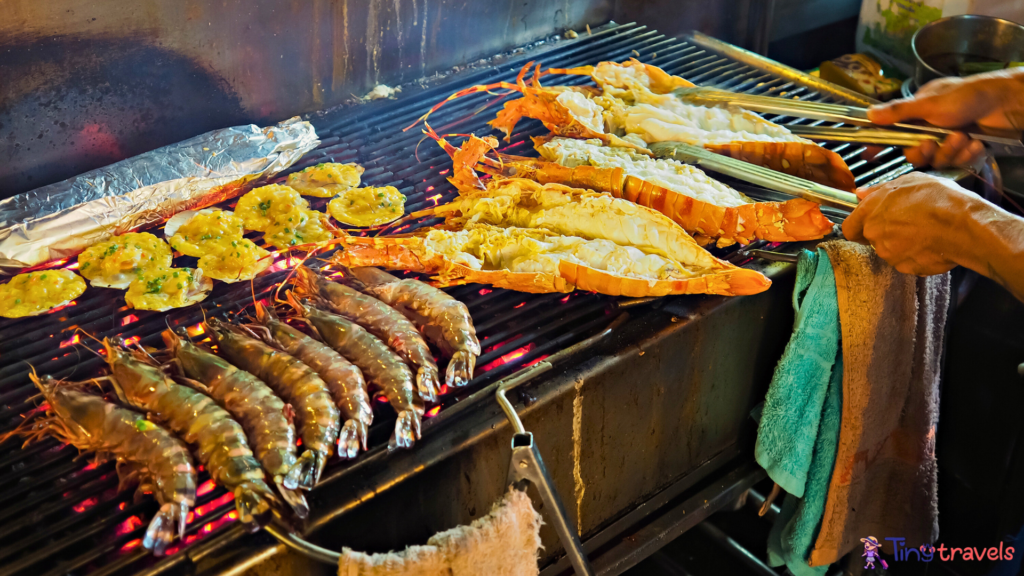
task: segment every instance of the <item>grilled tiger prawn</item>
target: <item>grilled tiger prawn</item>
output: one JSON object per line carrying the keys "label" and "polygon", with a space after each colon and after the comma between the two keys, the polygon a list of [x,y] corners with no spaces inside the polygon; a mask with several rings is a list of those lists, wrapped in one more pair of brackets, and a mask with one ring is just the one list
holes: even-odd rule
{"label": "grilled tiger prawn", "polygon": [[[736,108],[700,106],[686,103],[670,92],[676,88],[693,87],[692,83],[634,59],[629,63],[602,62],[596,66],[541,71],[538,64],[530,87],[523,81],[530,63],[521,72],[515,85],[504,83],[474,87],[460,92],[449,99],[498,87],[508,88],[524,94],[522,98],[507,102],[490,125],[503,131],[508,141],[515,126],[523,116],[539,119],[554,135],[575,138],[598,138],[607,145],[630,148],[648,154],[647,144],[662,141],[680,141],[702,146],[715,152],[844,190],[853,190],[855,183],[852,173],[838,154],[792,134],[784,127],[767,121],[748,111]],[[542,87],[539,78],[551,74],[590,75],[600,88]]]}
{"label": "grilled tiger prawn", "polygon": [[96,452],[98,460],[110,457],[116,460],[121,490],[139,480],[143,481],[138,493],[152,491],[161,507],[150,522],[142,542],[144,548],[160,556],[173,540],[176,532],[183,539],[187,516],[196,496],[196,470],[187,446],[165,429],[145,419],[143,415],[108,402],[97,396],[80,391],[82,384],[59,382],[47,376],[40,378],[33,372],[28,376],[42,393],[48,405],[45,418],[27,421],[32,427],[24,427],[13,432],[28,437],[27,443],[44,435],[50,435],[81,450]]}
{"label": "grilled tiger prawn", "polygon": [[236,366],[250,373],[264,382],[277,394],[295,408],[299,431],[305,448],[312,453],[315,460],[307,475],[298,481],[300,487],[313,487],[318,482],[340,431],[339,412],[325,383],[314,371],[296,358],[261,341],[247,329],[211,318],[205,321],[211,337],[218,346],[218,353]]}
{"label": "grilled tiger prawn", "polygon": [[343,267],[344,276],[339,281],[375,297],[405,315],[451,358],[446,371],[446,384],[450,386],[463,386],[471,381],[477,356],[481,354],[481,347],[467,306],[441,290],[415,279],[400,279],[377,268],[367,267],[348,269]]}
{"label": "grilled tiger prawn", "polygon": [[[787,242],[821,238],[831,231],[833,223],[822,214],[818,205],[803,199],[794,199],[784,202],[751,202],[734,190],[708,177],[699,169],[671,161],[655,160],[626,148],[614,148],[595,145],[595,140],[582,141],[564,138],[537,141],[537,149],[546,157],[557,158],[558,162],[496,153],[492,159],[486,153],[497,144],[496,139],[471,136],[459,150],[428,128],[428,133],[453,157],[453,176],[449,179],[459,190],[483,186],[473,169],[495,176],[527,178],[543,184],[554,183],[608,193],[659,211],[681,226],[702,245],[716,240],[719,247],[761,239],[773,242]],[[622,166],[602,167],[580,164],[576,156],[589,154],[612,156],[628,167],[649,171],[649,165],[661,166],[677,184],[674,189],[628,174]]]}
{"label": "grilled tiger prawn", "polygon": [[209,397],[191,388],[175,383],[157,367],[141,360],[125,349],[105,338],[106,360],[112,371],[114,389],[120,400],[152,414],[189,444],[195,447],[197,456],[215,481],[233,493],[240,521],[256,528],[266,523],[279,504],[276,496],[264,480],[264,474],[248,445],[244,431],[228,412],[219,406]]}
{"label": "grilled tiger prawn", "polygon": [[301,298],[321,297],[331,311],[355,321],[383,341],[416,369],[417,390],[425,402],[434,402],[440,389],[438,369],[427,344],[415,325],[399,312],[373,297],[363,294],[352,288],[327,280],[308,267],[298,266],[294,281],[296,294]]}
{"label": "grilled tiger prawn", "polygon": [[289,303],[301,317],[305,319],[328,345],[360,368],[369,383],[382,392],[398,415],[394,432],[389,443],[390,448],[410,448],[421,436],[421,419],[424,409],[416,394],[413,374],[402,358],[380,340],[353,321],[339,315],[327,312],[319,307],[328,305],[319,297],[312,298],[316,305],[298,299],[290,290],[287,294]]}
{"label": "grilled tiger prawn", "polygon": [[251,374],[235,367],[223,359],[183,338],[171,330],[166,330],[161,335],[171,354],[188,378],[192,380],[191,385],[218,401],[242,426],[257,458],[284,498],[303,518],[309,510],[302,495],[296,491],[299,479],[310,475],[315,462],[315,456],[308,451],[300,458],[296,459],[295,430],[288,414],[289,408],[267,385]]}
{"label": "grilled tiger prawn", "polygon": [[274,311],[256,302],[256,319],[261,329],[256,331],[268,343],[297,358],[315,371],[327,385],[345,422],[342,427],[338,440],[339,455],[344,458],[355,458],[360,448],[367,450],[368,428],[374,418],[365,380],[360,369],[333,349],[319,341],[306,335],[278,319]]}

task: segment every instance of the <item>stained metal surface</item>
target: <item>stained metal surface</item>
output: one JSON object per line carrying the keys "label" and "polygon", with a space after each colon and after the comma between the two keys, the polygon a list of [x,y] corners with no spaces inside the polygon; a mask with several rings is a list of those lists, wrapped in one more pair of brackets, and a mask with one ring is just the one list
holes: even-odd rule
{"label": "stained metal surface", "polygon": [[[791,327],[791,265],[752,262],[732,248],[715,255],[767,270],[777,283],[768,293],[745,298],[683,297],[656,302],[627,301],[632,319],[616,338],[519,391],[524,426],[535,434],[555,483],[577,528],[589,537],[724,452],[734,449],[743,429],[752,425],[747,412],[761,397]],[[371,451],[352,463],[331,463],[322,486],[309,495],[313,516],[306,535],[332,551],[343,545],[376,552],[423,542],[433,534],[484,515],[503,489],[509,454],[507,424],[493,398],[493,383],[591,336],[607,326],[616,312],[615,300],[589,293],[530,295],[472,285],[453,288],[450,293],[468,304],[485,348],[477,377],[467,390],[447,396],[444,408],[424,426],[424,437],[415,450],[389,455],[384,447],[393,418],[383,406],[371,432]],[[273,573],[317,573],[263,534],[248,535],[230,518],[231,504],[216,487],[199,498],[205,514],[190,523],[185,547],[167,558],[155,559],[131,545],[141,530],[131,517],[149,518],[153,501],[132,505],[128,494],[118,494],[110,465],[90,467],[70,449],[51,441],[23,450],[13,442],[0,446],[0,575],[243,573],[258,566]],[[292,168],[297,170],[322,161],[357,162],[365,166],[364,180],[371,185],[395,185],[406,195],[409,212],[447,201],[456,193],[444,179],[451,160],[416,131],[400,131],[432,104],[466,85],[512,79],[525,61],[540,58],[549,66],[566,67],[634,55],[700,83],[761,93],[826,97],[770,72],[636,25],[600,28],[576,40],[515,55],[499,66],[462,72],[443,85],[404,92],[399,99],[313,115],[322,145]],[[65,311],[30,320],[0,321],[0,429],[14,425],[33,404],[24,361],[58,377],[86,378],[103,363],[74,345],[69,329],[77,325],[97,334],[139,337],[144,345],[159,346],[165,315],[127,310],[118,293],[92,290]],[[479,93],[446,106],[432,117],[438,131],[487,134],[486,122],[503,100]],[[832,148],[847,158],[860,184],[889,175],[904,163],[891,149],[877,164],[858,160],[859,146],[841,145]],[[218,285],[207,301],[209,307],[236,309],[249,301],[249,286]],[[529,137],[543,133],[539,123],[526,121],[504,150],[529,154]],[[193,326],[202,317],[196,308],[170,314],[172,325]],[[253,290],[260,296],[286,275],[282,270],[257,279]],[[543,533],[548,559],[559,553],[550,526]],[[758,242],[751,249],[796,250]],[[586,78],[564,77],[549,82],[580,83]]]}
{"label": "stained metal surface", "polygon": [[392,86],[432,81],[430,77],[541,39],[556,45],[567,29],[586,36],[586,24],[593,29],[612,20],[653,24],[674,35],[693,28],[744,46],[765,46],[772,0],[737,0],[725,2],[650,0],[641,3],[618,0],[313,0],[305,2],[290,0],[204,2],[200,0],[139,0],[128,3],[118,0],[5,0],[0,7],[0,198],[26,191],[210,130],[244,123],[271,124],[291,116],[338,105],[382,83]]}

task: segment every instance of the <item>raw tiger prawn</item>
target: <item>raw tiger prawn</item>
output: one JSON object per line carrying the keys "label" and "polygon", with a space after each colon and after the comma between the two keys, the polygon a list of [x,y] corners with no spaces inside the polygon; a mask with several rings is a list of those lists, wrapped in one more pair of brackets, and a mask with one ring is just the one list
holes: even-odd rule
{"label": "raw tiger prawn", "polygon": [[355,458],[360,448],[367,450],[368,428],[374,418],[365,380],[360,369],[333,349],[278,319],[273,311],[257,301],[255,305],[255,318],[258,324],[253,331],[261,336],[265,342],[280,349],[297,358],[316,372],[329,388],[344,421],[338,440],[339,455],[344,458]]}
{"label": "raw tiger prawn", "polygon": [[[622,167],[605,168],[587,165],[571,167],[540,159],[502,154],[486,155],[498,145],[494,138],[478,138],[472,135],[458,149],[436,134],[428,125],[426,130],[453,159],[452,177],[448,180],[461,191],[484,187],[473,169],[498,177],[527,178],[543,184],[553,183],[608,193],[659,211],[681,226],[702,245],[715,241],[720,248],[739,242],[743,244],[759,239],[775,242],[787,242],[821,238],[832,230],[833,223],[822,214],[818,205],[803,199],[794,199],[784,202],[740,203],[736,206],[723,206],[663,187],[626,173]],[[679,164],[679,170],[700,184],[712,186],[717,184],[696,168]],[[538,147],[543,154],[545,141],[539,140]],[[415,217],[425,215],[429,210],[409,215]]]}
{"label": "raw tiger prawn", "polygon": [[205,322],[208,332],[218,348],[218,353],[232,364],[265,382],[278,395],[294,407],[299,432],[304,446],[314,460],[305,477],[299,480],[299,485],[312,487],[318,482],[338,436],[340,426],[338,410],[326,384],[312,369],[293,356],[263,342],[251,330],[210,317]]}
{"label": "raw tiger prawn", "polygon": [[427,344],[415,325],[399,312],[377,299],[362,293],[352,288],[326,279],[313,270],[305,266],[295,268],[296,275],[293,281],[296,294],[301,298],[320,297],[329,309],[358,323],[383,341],[416,369],[417,390],[425,402],[434,402],[440,390],[438,369]]}
{"label": "raw tiger prawn", "polygon": [[446,384],[450,386],[464,386],[472,379],[476,358],[481,354],[481,347],[467,306],[439,289],[412,278],[400,279],[377,268],[367,267],[349,269],[342,266],[343,277],[339,281],[371,295],[397,310],[408,318],[451,359],[446,371]]}
{"label": "raw tiger prawn", "polygon": [[[676,88],[695,86],[682,78],[671,76],[659,68],[634,61],[624,64],[603,62],[595,66],[541,71],[538,64],[530,86],[525,83],[524,77],[533,63],[527,64],[520,72],[516,84],[502,83],[473,87],[459,92],[435,106],[423,116],[423,120],[445,103],[456,98],[497,88],[506,88],[523,94],[521,98],[507,102],[490,125],[504,132],[508,141],[517,122],[525,116],[539,120],[555,135],[581,139],[598,138],[607,145],[630,148],[649,155],[647,143],[674,140],[699,145],[718,153],[841,189],[852,190],[855,185],[852,173],[838,154],[792,134],[784,127],[767,121],[748,111],[735,108],[709,108],[685,103],[670,92]],[[546,87],[540,85],[540,77],[551,74],[589,75],[600,87]]]}
{"label": "raw tiger prawn", "polygon": [[305,319],[323,340],[332,348],[360,368],[369,383],[382,392],[398,415],[394,432],[389,443],[389,448],[410,448],[421,436],[421,420],[424,408],[416,393],[413,374],[401,357],[380,340],[353,321],[339,315],[328,312],[321,308],[328,305],[318,295],[309,301],[298,299],[290,290],[287,294],[289,303],[301,317]]}
{"label": "raw tiger prawn", "polygon": [[290,418],[291,407],[274,394],[273,390],[253,375],[237,368],[221,358],[170,330],[161,333],[172,357],[190,381],[190,385],[213,398],[229,412],[243,428],[256,457],[283,497],[303,517],[308,509],[303,496],[296,491],[300,479],[311,476],[316,459],[314,454],[308,452],[296,459],[295,430]]}
{"label": "raw tiger prawn", "polygon": [[106,360],[112,372],[111,381],[120,400],[151,414],[195,449],[197,456],[215,481],[233,493],[240,521],[256,528],[267,523],[280,505],[276,496],[264,480],[264,474],[248,445],[244,431],[228,412],[219,406],[209,397],[189,387],[175,383],[156,366],[140,359],[119,345],[106,338],[103,342],[106,353]]}
{"label": "raw tiger prawn", "polygon": [[[43,395],[47,404],[45,416],[27,420],[12,433],[27,436],[26,444],[48,434],[81,450],[95,452],[97,461],[110,457],[116,461],[121,490],[138,483],[137,495],[151,491],[161,506],[150,523],[141,542],[144,548],[160,556],[172,542],[176,533],[183,539],[187,517],[196,497],[196,470],[187,446],[164,428],[146,419],[142,414],[106,401],[98,396],[80,391],[87,384],[57,381],[48,376],[38,377],[33,369],[28,376]],[[7,438],[0,435],[0,443]]]}

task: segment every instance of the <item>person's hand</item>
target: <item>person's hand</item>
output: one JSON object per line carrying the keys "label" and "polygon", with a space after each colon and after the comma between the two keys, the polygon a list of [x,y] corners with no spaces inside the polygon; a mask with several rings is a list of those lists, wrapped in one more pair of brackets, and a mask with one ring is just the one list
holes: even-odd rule
{"label": "person's hand", "polygon": [[[912,98],[897,100],[869,108],[868,117],[874,124],[887,125],[908,120],[921,119],[939,127],[956,128],[976,123],[984,127],[1003,129],[1019,129],[1023,106],[1021,95],[1024,90],[1024,73],[1020,70],[1004,70],[965,78],[940,78],[925,84]],[[918,147],[904,150],[907,160],[916,166],[931,164],[939,169],[950,166],[975,167],[985,153],[983,143],[969,138],[963,133],[958,132],[949,136],[940,144],[930,140]]]}
{"label": "person's hand", "polygon": [[876,187],[858,191],[861,202],[843,223],[843,234],[849,240],[873,246],[878,255],[902,273],[925,276],[943,273],[964,262],[964,251],[973,243],[964,237],[965,227],[961,221],[979,199],[952,181],[914,172]]}

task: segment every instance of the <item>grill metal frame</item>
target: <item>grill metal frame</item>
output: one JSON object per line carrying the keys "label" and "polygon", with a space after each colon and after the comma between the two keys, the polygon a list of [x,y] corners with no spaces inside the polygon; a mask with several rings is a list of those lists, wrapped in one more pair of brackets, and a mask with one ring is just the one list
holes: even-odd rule
{"label": "grill metal frame", "polygon": [[[551,67],[567,67],[634,56],[701,84],[768,95],[781,95],[817,101],[857,101],[833,86],[697,33],[677,40],[640,26],[609,24],[578,38],[511,57],[491,67],[457,73],[438,86],[408,92],[395,101],[384,101],[310,114],[323,143],[288,172],[325,161],[358,162],[366,168],[363,179],[368,185],[396,185],[407,197],[408,213],[449,200],[457,193],[443,178],[450,163],[442,150],[415,130],[400,132],[431,105],[464,86],[511,80],[527,60],[538,60]],[[135,515],[147,521],[155,506],[151,499],[133,505],[129,494],[111,495],[116,483],[111,463],[93,467],[75,457],[75,450],[49,439],[24,449],[11,439],[0,447],[0,576],[27,574],[54,576],[65,573],[102,575],[128,573],[165,574],[209,564],[246,533],[236,522],[223,523],[173,556],[155,560],[139,548],[118,556],[116,550],[138,538],[145,524],[112,537],[116,527]],[[497,380],[585,338],[607,325],[619,300],[589,293],[530,295],[469,284],[448,290],[469,306],[486,349],[477,366],[484,367],[503,358],[508,361],[478,374],[469,387],[448,393],[439,416],[426,421],[416,470],[396,470],[376,477],[371,496],[389,481],[404,481],[444,458],[451,447],[434,443],[447,430],[458,429],[471,410],[491,400],[487,389]],[[69,328],[76,325],[101,337],[108,335],[139,336],[143,345],[159,347],[165,315],[133,311],[112,291],[91,289],[71,307],[39,318],[0,321],[0,430],[11,428],[32,405],[33,390],[26,377],[28,364],[57,377],[86,378],[97,372],[103,363],[80,346],[59,346],[71,336]],[[317,509],[318,493],[365,472],[386,467],[389,457],[384,446],[394,420],[386,408],[378,407],[369,451],[350,464],[331,463],[321,487],[310,495],[313,512],[308,531],[315,531],[359,504],[356,500],[329,510]],[[505,99],[480,93],[448,104],[432,116],[431,125],[440,133],[490,133],[484,124]],[[858,185],[878,183],[911,170],[897,150],[887,148],[871,162],[857,159],[864,148],[849,143],[828,147],[840,153],[854,171]],[[203,307],[235,311],[251,301],[249,284],[218,285]],[[190,535],[214,524],[234,509],[219,487],[198,498],[197,507],[221,503],[189,526]],[[502,151],[533,156],[529,138],[544,133],[540,123],[526,120]],[[201,312],[195,307],[167,314],[171,326],[191,326],[201,321]],[[263,298],[288,272],[278,271],[259,278],[252,287]],[[262,562],[273,555],[274,545],[264,543],[257,554],[224,570],[237,572],[255,558]],[[735,247],[715,253],[738,264],[751,264]],[[546,77],[547,83],[581,84],[589,80],[584,77]],[[774,200],[781,196],[733,184],[751,196]],[[784,123],[811,123],[792,118],[769,118]],[[423,219],[411,226],[429,225],[437,220]],[[843,213],[825,210],[835,220]],[[263,534],[251,542],[267,542]],[[322,210],[324,201],[311,203]]]}

